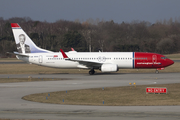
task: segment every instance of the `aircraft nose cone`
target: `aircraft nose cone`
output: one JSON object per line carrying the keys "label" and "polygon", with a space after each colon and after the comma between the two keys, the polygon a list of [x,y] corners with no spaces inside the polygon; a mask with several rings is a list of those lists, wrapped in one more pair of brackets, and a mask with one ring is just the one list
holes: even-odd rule
{"label": "aircraft nose cone", "polygon": [[169,59],[168,64],[170,65],[174,64],[174,61]]}

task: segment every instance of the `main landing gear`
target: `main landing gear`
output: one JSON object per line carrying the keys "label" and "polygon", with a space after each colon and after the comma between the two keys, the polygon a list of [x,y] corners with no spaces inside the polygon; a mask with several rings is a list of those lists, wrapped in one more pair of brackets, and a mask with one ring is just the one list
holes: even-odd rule
{"label": "main landing gear", "polygon": [[93,75],[95,73],[94,69],[91,69],[89,72],[90,75]]}

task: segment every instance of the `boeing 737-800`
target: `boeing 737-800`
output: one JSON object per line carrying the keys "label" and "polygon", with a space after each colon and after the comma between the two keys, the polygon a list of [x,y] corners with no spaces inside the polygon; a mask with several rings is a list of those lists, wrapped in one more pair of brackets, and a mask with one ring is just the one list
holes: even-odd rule
{"label": "boeing 737-800", "polygon": [[139,52],[79,52],[72,50],[74,51],[67,52],[65,53],[61,48],[60,51],[62,52],[54,52],[37,47],[35,44],[17,23],[11,23],[11,25],[13,33],[17,47],[18,52],[14,52],[14,54],[16,54],[17,59],[19,59],[29,63],[35,64],[43,66],[58,68],[73,69],[90,69],[89,74],[91,75],[95,73],[94,69],[98,69],[102,72],[116,72],[120,69],[130,69],[128,68],[136,69],[134,68],[141,69],[156,69],[156,73],[158,73],[158,70],[165,69],[163,68],[172,65],[174,62],[163,55],[155,53]]}

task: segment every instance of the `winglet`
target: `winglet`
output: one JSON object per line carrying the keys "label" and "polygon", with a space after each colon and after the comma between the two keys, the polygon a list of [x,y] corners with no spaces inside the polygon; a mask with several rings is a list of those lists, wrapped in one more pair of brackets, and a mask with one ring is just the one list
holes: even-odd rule
{"label": "winglet", "polygon": [[72,51],[76,51],[72,48],[71,49]]}
{"label": "winglet", "polygon": [[68,59],[68,57],[61,48],[60,50],[61,52],[64,58],[64,59]]}

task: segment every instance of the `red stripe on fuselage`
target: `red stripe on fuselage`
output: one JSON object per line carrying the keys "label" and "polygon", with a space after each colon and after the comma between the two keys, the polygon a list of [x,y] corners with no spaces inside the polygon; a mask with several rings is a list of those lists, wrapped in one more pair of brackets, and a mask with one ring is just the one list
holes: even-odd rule
{"label": "red stripe on fuselage", "polygon": [[162,68],[163,66],[163,64],[165,61],[161,59],[162,55],[154,53],[147,53],[139,52],[135,52],[134,59],[135,68]]}

